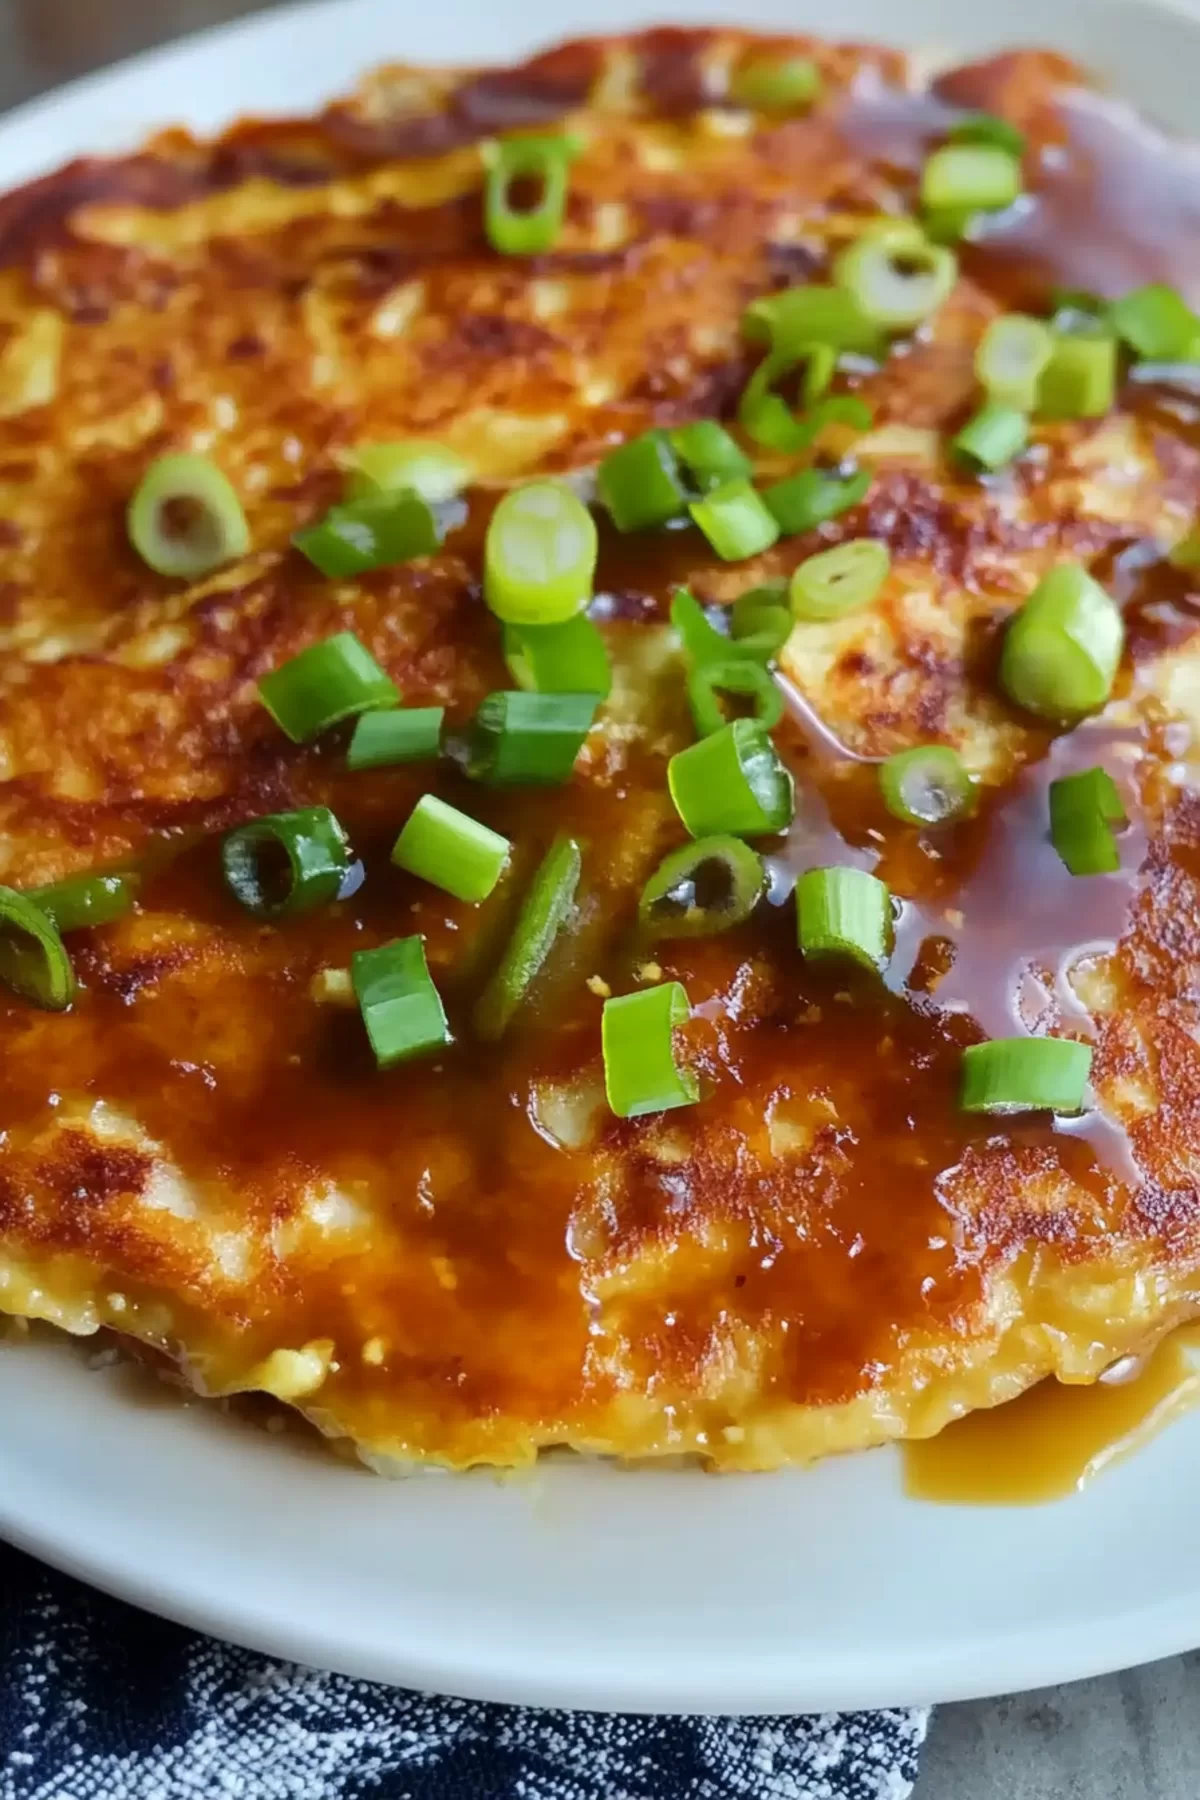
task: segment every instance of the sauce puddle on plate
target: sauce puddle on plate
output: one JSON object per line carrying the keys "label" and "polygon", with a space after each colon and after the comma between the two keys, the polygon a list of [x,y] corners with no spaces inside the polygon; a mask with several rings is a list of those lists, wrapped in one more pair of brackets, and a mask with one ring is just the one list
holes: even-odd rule
{"label": "sauce puddle on plate", "polygon": [[903,1445],[905,1492],[913,1498],[945,1504],[1031,1505],[1063,1498],[1080,1489],[1107,1467],[1145,1445],[1157,1433],[1200,1403],[1200,1325],[1191,1325],[1167,1337],[1130,1379],[1104,1379],[1089,1386],[1072,1386],[1048,1379],[1008,1404],[970,1414],[933,1437]]}

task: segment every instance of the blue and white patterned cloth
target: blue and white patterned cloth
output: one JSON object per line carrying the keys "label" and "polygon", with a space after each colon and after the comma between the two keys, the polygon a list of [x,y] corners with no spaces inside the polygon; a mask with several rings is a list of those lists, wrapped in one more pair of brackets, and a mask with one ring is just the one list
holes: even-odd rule
{"label": "blue and white patterned cloth", "polygon": [[540,1711],[419,1695],[264,1659],[141,1614],[0,1545],[0,1800],[907,1800],[928,1715],[919,1709],[790,1718],[681,1719]]}

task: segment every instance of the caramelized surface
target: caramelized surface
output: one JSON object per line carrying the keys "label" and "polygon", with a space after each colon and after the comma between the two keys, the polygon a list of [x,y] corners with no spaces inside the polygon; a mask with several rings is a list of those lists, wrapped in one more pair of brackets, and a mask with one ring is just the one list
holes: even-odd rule
{"label": "caramelized surface", "polygon": [[[939,444],[973,403],[973,345],[997,307],[1082,283],[1110,293],[1159,273],[1193,288],[1188,221],[1200,206],[1193,156],[1135,126],[1056,58],[1022,53],[912,91],[899,56],[816,45],[829,93],[813,116],[772,126],[712,103],[741,34],[656,32],[563,47],[519,70],[474,74],[387,70],[318,121],[242,126],[212,147],[172,133],[132,159],[78,164],[0,202],[0,880],[20,886],[117,860],[149,869],[137,914],[72,942],[84,992],[65,1018],[0,997],[0,1307],[87,1331],[106,1324],[178,1357],[206,1391],[266,1387],[377,1458],[520,1462],[553,1443],[626,1456],[696,1451],[721,1467],[761,1467],[938,1428],[1053,1373],[1084,1381],[1193,1313],[1200,1275],[1200,806],[1189,756],[1200,709],[1200,596],[1161,560],[1200,495],[1197,411],[1187,393],[1131,383],[1108,420],[1044,428],[1018,472],[975,484],[948,467]],[[507,676],[479,589],[480,537],[496,485],[534,469],[580,468],[646,425],[729,413],[748,371],[738,320],[749,298],[819,273],[862,215],[912,206],[922,152],[960,103],[1004,112],[1031,132],[1033,200],[1016,224],[969,250],[957,290],[930,327],[857,386],[878,420],[859,452],[877,473],[868,501],[822,534],[885,537],[893,570],[877,603],[833,625],[798,625],[783,657],[794,710],[780,741],[798,776],[797,823],[770,851],[773,903],[726,938],[645,947],[632,931],[641,882],[683,835],[666,795],[665,760],[689,733],[666,605],[677,581],[715,602],[796,564],[818,540],[791,539],[751,565],[717,566],[694,530],[603,540],[596,607],[618,671],[616,691],[564,791],[491,793],[441,767],[346,776],[340,740],[302,751],[284,742],[255,697],[260,674],[336,629],[354,629],[415,704],[445,703],[456,726]],[[322,581],[287,545],[340,491],[339,457],[356,442],[419,434],[463,450],[477,473],[467,518],[436,559],[337,584]],[[1001,624],[1047,566],[1065,554],[1093,563],[1128,609],[1131,656],[1107,716],[1054,743],[998,699],[993,668]],[[334,806],[367,870],[362,887],[324,913],[274,929],[242,914],[220,886],[216,833],[251,815],[318,799]],[[212,454],[244,495],[256,551],[190,591],[153,576],[126,545],[122,508],[147,461],[176,445]],[[458,1040],[437,1062],[376,1074],[356,1016],[315,1004],[311,979],[361,947],[421,931]],[[607,1116],[598,1063],[600,996],[658,975],[687,984],[700,1106],[631,1123]],[[955,1105],[962,1045],[1035,1027],[1093,1037],[1100,1110],[1076,1125],[963,1117]],[[472,1042],[469,1007],[496,959],[525,873],[564,827],[586,841],[580,917],[501,1051]],[[528,263],[493,256],[481,232],[481,140],[492,131],[564,118],[585,136],[561,244]],[[904,903],[888,984],[802,962],[787,893],[798,869],[844,859],[878,869]],[[461,905],[389,867],[387,849],[428,785],[516,839],[515,875],[482,909]],[[1048,780],[1101,760],[1119,778],[1131,814],[1120,875],[1072,880],[1044,839]],[[955,743],[984,785],[977,817],[935,837],[887,818],[870,759],[924,740]]]}

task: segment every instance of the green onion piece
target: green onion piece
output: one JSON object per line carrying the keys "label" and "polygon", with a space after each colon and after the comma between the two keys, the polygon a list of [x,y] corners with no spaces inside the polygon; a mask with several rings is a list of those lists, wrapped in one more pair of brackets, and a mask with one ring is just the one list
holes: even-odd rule
{"label": "green onion piece", "polygon": [[1110,774],[1101,767],[1093,768],[1052,781],[1049,790],[1050,837],[1063,863],[1073,876],[1084,876],[1117,871],[1120,866],[1120,853],[1113,825],[1126,822],[1126,814],[1118,789]]}
{"label": "green onion piece", "polygon": [[935,213],[959,209],[978,211],[1002,210],[1012,204],[1022,192],[1020,159],[1010,151],[991,145],[956,142],[933,152],[925,162],[921,180],[921,199],[923,207]]}
{"label": "green onion piece", "polygon": [[440,752],[444,713],[443,707],[393,708],[364,713],[358,720],[347,751],[347,767],[351,770],[398,765],[437,758]]}
{"label": "green onion piece", "polygon": [[811,434],[811,441],[815,441],[828,426],[841,424],[859,432],[869,431],[874,422],[874,415],[868,404],[859,395],[841,394],[826,397],[815,404],[806,415],[805,422]]}
{"label": "green onion piece", "polygon": [[1109,303],[1091,290],[1058,287],[1052,290],[1052,306],[1051,327],[1056,332],[1112,335],[1109,318]]}
{"label": "green onion piece", "polygon": [[1054,337],[1052,352],[1038,382],[1037,411],[1042,418],[1059,420],[1102,416],[1110,410],[1115,400],[1117,364],[1116,339],[1105,335],[1076,335],[1059,332]]}
{"label": "green onion piece", "polygon": [[668,765],[668,785],[675,808],[686,829],[695,839],[715,835],[754,836],[782,831],[794,815],[794,784],[790,773],[779,758],[767,732],[755,719],[737,719],[672,757]]}
{"label": "green onion piece", "polygon": [[523,899],[514,929],[500,963],[476,1003],[473,1020],[477,1035],[489,1042],[501,1038],[544,964],[573,907],[582,865],[581,846],[572,838],[560,837],[553,843],[535,873]]}
{"label": "green onion piece", "polygon": [[779,537],[779,524],[761,496],[748,480],[740,479],[725,483],[689,505],[688,510],[714,550],[724,561],[736,561],[751,557],[769,548]]}
{"label": "green onion piece", "polygon": [[28,895],[0,885],[0,983],[44,1010],[61,1011],[69,1008],[75,996],[76,984],[70,958],[54,923],[38,903]]}
{"label": "green onion piece", "polygon": [[833,267],[836,280],[855,299],[863,315],[886,331],[902,331],[919,325],[941,305],[953,290],[957,276],[957,259],[951,250],[930,244],[912,220],[890,220],[865,230],[854,244],[839,254]]}
{"label": "green onion piece", "polygon": [[1041,1109],[1069,1115],[1083,1110],[1093,1054],[1090,1046],[1068,1038],[1015,1038],[994,1040],[969,1046],[963,1051],[960,1107],[967,1112],[1012,1112]]}
{"label": "green onion piece", "polygon": [[687,496],[670,443],[662,431],[653,430],[631,440],[610,453],[600,464],[597,476],[598,494],[618,531],[627,532],[662,525],[679,516],[685,508]]}
{"label": "green onion piece", "polygon": [[[776,388],[786,377],[803,366],[806,372],[803,387],[804,399],[812,400],[827,387],[835,366],[834,354],[827,346],[803,345],[796,349],[772,350],[753,372],[739,400],[738,419],[744,430],[759,444],[790,454],[806,447],[814,441],[827,415],[818,423],[797,416]],[[867,426],[872,422],[867,411]]]}
{"label": "green onion piece", "polygon": [[1149,284],[1128,293],[1109,307],[1109,322],[1116,333],[1141,359],[1158,362],[1190,361],[1197,335],[1200,331],[1200,319],[1178,292],[1167,284]]}
{"label": "green onion piece", "polygon": [[1124,645],[1123,614],[1105,590],[1081,567],[1061,563],[1046,574],[1007,627],[999,670],[1001,687],[1019,707],[1057,723],[1067,723],[1102,707],[1110,695]]}
{"label": "green onion piece", "polygon": [[[534,255],[551,249],[560,233],[566,209],[569,163],[577,144],[571,137],[531,135],[514,136],[500,143],[487,173],[484,200],[484,220],[487,239],[494,249],[506,255]],[[521,178],[542,184],[536,204],[522,210],[512,206],[511,185]]]}
{"label": "green onion piece", "polygon": [[452,1040],[442,1002],[428,971],[423,939],[416,935],[351,955],[351,979],[366,1031],[380,1069],[450,1045]]}
{"label": "green onion piece", "polygon": [[639,902],[639,920],[644,930],[654,937],[671,938],[715,935],[747,920],[758,903],[766,885],[766,870],[759,855],[735,836],[708,836],[668,854],[646,883]]}
{"label": "green onion piece", "polygon": [[675,454],[686,467],[701,490],[719,486],[731,479],[748,476],[752,470],[752,462],[728,431],[715,420],[700,420],[672,430],[668,435],[670,445]]}
{"label": "green onion piece", "polygon": [[958,753],[949,746],[920,746],[891,755],[879,765],[879,776],[882,796],[889,813],[906,823],[918,826],[936,826],[961,818],[971,810],[974,800],[974,784]]}
{"label": "green onion piece", "polygon": [[552,694],[505,691],[490,694],[480,706],[474,724],[467,772],[474,778],[496,784],[556,785],[568,781],[599,704],[599,695],[567,693]]}
{"label": "green onion piece", "polygon": [[430,504],[443,503],[455,497],[468,485],[471,470],[465,460],[447,447],[419,440],[365,444],[354,447],[346,494],[348,501],[375,500],[407,489]]}
{"label": "green onion piece", "polygon": [[1166,559],[1171,566],[1182,571],[1194,571],[1200,568],[1200,527],[1194,526],[1183,537],[1176,542],[1168,552]]}
{"label": "green onion piece", "polygon": [[672,600],[670,616],[672,625],[679,634],[686,657],[693,668],[712,662],[723,662],[735,653],[730,639],[713,626],[704,609],[688,590],[681,588],[676,590]]}
{"label": "green onion piece", "polygon": [[970,236],[972,226],[978,215],[974,209],[966,207],[940,209],[935,211],[925,209],[921,222],[925,236],[931,243],[948,247],[955,246]]}
{"label": "green onion piece", "polygon": [[283,731],[294,743],[308,742],[336,724],[357,714],[400,704],[396,686],[357,638],[351,632],[343,632],[312,646],[260,680],[259,697]]}
{"label": "green onion piece", "polygon": [[981,471],[994,472],[1006,466],[1028,447],[1029,435],[1028,421],[1025,414],[1011,407],[990,401],[979,410],[952,440],[952,448],[959,459]]}
{"label": "green onion piece", "polygon": [[1055,340],[1052,331],[1040,320],[1022,314],[1013,314],[995,319],[984,332],[975,355],[975,372],[990,402],[1026,413],[1032,411],[1037,400],[1041,377],[1053,354]]}
{"label": "green onion piece", "polygon": [[260,919],[294,918],[336,900],[350,863],[349,845],[343,827],[329,809],[319,806],[266,816],[230,832],[223,841],[221,853],[224,879],[232,894],[245,909]]}
{"label": "green onion piece", "polygon": [[588,693],[606,697],[611,689],[611,668],[602,633],[591,619],[583,612],[559,624],[543,626],[505,626],[503,637],[504,657],[514,680],[520,688],[537,692]]}
{"label": "green onion piece", "polygon": [[559,481],[541,480],[510,491],[498,503],[487,528],[484,551],[484,595],[489,609],[505,622],[522,625],[546,625],[563,622],[586,607],[591,599],[598,549],[597,527],[587,507],[569,487]]}
{"label": "green onion piece", "polygon": [[729,84],[729,99],[736,105],[760,112],[779,113],[807,111],[821,95],[822,80],[819,68],[812,59],[804,57],[781,57],[762,55],[746,60],[731,72]]}
{"label": "green onion piece", "polygon": [[810,345],[824,345],[834,352],[878,353],[884,346],[878,326],[862,312],[854,296],[838,286],[812,284],[761,297],[750,304],[743,316],[742,329],[749,342],[768,343],[772,349],[801,356]]}
{"label": "green onion piece", "polygon": [[107,924],[128,913],[135,902],[140,884],[138,874],[131,872],[77,875],[28,891],[26,896],[37,904],[60,933]]}
{"label": "green onion piece", "polygon": [[674,1029],[686,1021],[690,1010],[685,988],[679,982],[669,982],[606,1000],[602,1015],[602,1048],[607,1099],[612,1112],[620,1118],[636,1117],[695,1103],[700,1098],[697,1077],[676,1063],[673,1038]]}
{"label": "green onion piece", "polygon": [[489,897],[508,864],[511,848],[509,840],[434,795],[426,794],[418,801],[395,842],[391,855],[391,863],[429,882],[465,902],[477,903]]}
{"label": "green onion piece", "polygon": [[875,598],[887,577],[890,567],[890,554],[886,545],[879,540],[862,538],[849,540],[805,559],[792,574],[790,589],[791,612],[796,619],[810,621],[834,619],[868,604]]}
{"label": "green onion piece", "polygon": [[798,535],[834,518],[860,504],[866,497],[873,481],[869,470],[859,470],[847,477],[815,468],[808,468],[764,489],[763,497],[784,535]]}
{"label": "green onion piece", "polygon": [[131,544],[145,563],[159,574],[194,580],[246,554],[250,547],[250,531],[239,499],[230,481],[216,465],[201,455],[175,452],[156,459],[143,476],[130,501],[127,514],[127,528]]}
{"label": "green onion piece", "polygon": [[983,145],[1000,149],[1018,159],[1024,156],[1026,148],[1026,135],[1004,118],[984,112],[973,112],[958,120],[947,133],[948,141],[952,143]]}
{"label": "green onion piece", "polygon": [[783,717],[783,698],[780,689],[765,668],[756,660],[730,658],[724,662],[710,661],[693,670],[688,676],[688,694],[697,733],[704,737],[723,728],[728,719],[718,697],[722,694],[749,698],[751,705],[746,716],[751,716],[768,731],[774,728]]}
{"label": "green onion piece", "polygon": [[357,500],[332,508],[317,523],[293,535],[292,544],[327,578],[344,579],[434,553],[441,543],[441,530],[429,502],[408,490]]}
{"label": "green onion piece", "polygon": [[765,661],[772,660],[791,634],[792,618],[787,601],[788,589],[787,582],[781,580],[751,589],[735,601],[731,613],[731,627],[733,646],[737,654],[751,654]]}
{"label": "green onion piece", "polygon": [[888,958],[892,927],[892,911],[889,890],[883,882],[863,870],[847,867],[831,867],[806,870],[798,879],[796,887],[798,942],[805,957],[847,956],[872,969],[879,970]]}

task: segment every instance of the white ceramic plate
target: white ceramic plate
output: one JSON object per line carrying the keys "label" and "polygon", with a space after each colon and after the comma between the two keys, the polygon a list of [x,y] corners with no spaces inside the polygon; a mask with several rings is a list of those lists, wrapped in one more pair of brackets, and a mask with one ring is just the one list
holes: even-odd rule
{"label": "white ceramic plate", "polygon": [[[392,1484],[195,1406],[147,1406],[121,1370],[90,1371],[76,1349],[41,1341],[0,1349],[0,1533],[50,1561],[164,1614],[273,1653],[385,1680],[505,1700],[596,1708],[773,1712],[952,1699],[1040,1685],[1130,1665],[1200,1644],[1200,1534],[1194,1526],[1200,1414],[1071,1501],[1035,1510],[944,1509],[907,1502],[892,1453],[878,1452],[787,1475],[719,1478],[555,1463],[524,1484],[439,1476]],[[437,7],[397,7],[392,0],[342,0],[268,15],[81,83],[0,123],[0,184],[15,182],[87,149],[118,147],[173,119],[211,130],[239,111],[296,111],[318,103],[379,58],[509,58],[565,33],[662,21],[664,14],[814,29],[978,52],[1006,41],[1057,45],[1089,62],[1167,123],[1188,128],[1200,79],[1200,22],[1146,6],[1065,0],[1007,0],[1002,11],[945,0],[841,0],[833,15],[815,0],[701,0],[628,9],[616,0],[525,0],[519,14],[490,0],[443,0]]]}

